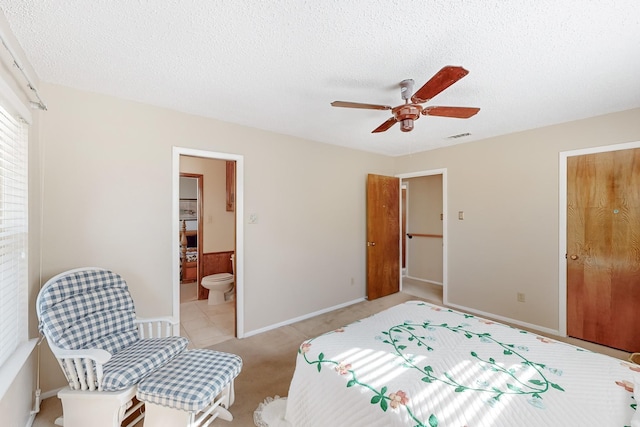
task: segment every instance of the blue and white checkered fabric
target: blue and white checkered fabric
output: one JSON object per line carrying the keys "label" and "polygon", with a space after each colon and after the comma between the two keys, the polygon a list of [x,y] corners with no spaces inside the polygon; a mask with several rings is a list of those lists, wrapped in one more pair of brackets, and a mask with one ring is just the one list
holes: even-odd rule
{"label": "blue and white checkered fabric", "polygon": [[78,349],[99,348],[114,353],[122,348],[135,342],[140,338],[134,323],[135,316],[134,305],[125,282],[118,274],[102,269],[85,269],[64,274],[47,283],[43,288],[39,299],[40,331],[51,341],[61,348],[70,349]]}
{"label": "blue and white checkered fabric", "polygon": [[197,349],[184,352],[164,367],[153,373],[138,385],[137,398],[142,401],[153,403],[190,412],[198,412],[210,404],[215,398],[241,371],[242,359],[237,355],[204,349]]}
{"label": "blue and white checkered fabric", "polygon": [[[102,390],[107,391],[118,391],[138,383],[143,378],[181,353],[188,346],[188,339],[180,337],[156,338],[141,340],[135,321],[134,305],[125,281],[117,274],[104,269],[94,268],[86,268],[67,272],[53,278],[44,285],[38,298],[39,329],[45,337],[59,347],[66,349],[101,349],[111,353],[112,357],[103,367]],[[64,371],[68,377],[77,373]],[[75,379],[68,378],[71,386]]]}
{"label": "blue and white checkered fabric", "polygon": [[114,355],[103,367],[104,376],[102,383],[103,391],[116,391],[121,390],[137,383],[159,367],[164,365],[186,349],[189,341],[183,337],[166,337],[164,338],[153,338],[141,340],[123,349]]}

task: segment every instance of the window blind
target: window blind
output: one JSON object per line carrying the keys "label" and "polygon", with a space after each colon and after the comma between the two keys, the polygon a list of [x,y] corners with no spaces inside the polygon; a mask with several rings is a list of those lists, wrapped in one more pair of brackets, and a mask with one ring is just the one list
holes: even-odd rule
{"label": "window blind", "polygon": [[28,125],[17,117],[11,114],[0,103],[0,367],[4,364],[19,345],[27,340],[28,304],[28,273],[27,269],[28,219]]}

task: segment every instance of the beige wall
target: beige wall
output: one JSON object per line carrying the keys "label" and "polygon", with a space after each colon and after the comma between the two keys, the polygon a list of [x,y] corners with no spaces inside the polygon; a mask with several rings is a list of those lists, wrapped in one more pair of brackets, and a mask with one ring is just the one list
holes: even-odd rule
{"label": "beige wall", "polygon": [[203,213],[202,218],[203,234],[202,239],[203,253],[233,251],[235,247],[235,212],[226,212],[226,162],[223,160],[207,159],[188,156],[180,156],[180,171],[203,175]]}
{"label": "beige wall", "polygon": [[[446,168],[448,180],[448,298],[450,303],[556,330],[559,326],[559,152],[570,150],[636,141],[640,141],[640,108],[622,112],[504,136],[396,158],[396,173],[408,173],[432,169]],[[516,303],[516,292],[526,293],[526,303]],[[465,219],[461,221],[457,219],[458,211],[465,211]]]}
{"label": "beige wall", "polygon": [[[139,314],[143,316],[171,314],[173,305],[172,258],[176,243],[172,231],[172,146],[244,155],[244,204],[246,214],[257,213],[258,224],[248,224],[245,217],[244,240],[245,331],[249,332],[363,297],[365,293],[365,185],[367,173],[393,174],[393,158],[308,141],[118,99],[52,85],[42,85],[50,108],[41,127],[46,148],[42,272],[47,278],[64,270],[80,266],[97,265],[118,271],[127,280]],[[62,385],[58,380],[49,380],[49,373],[60,369],[48,364],[44,372],[45,390]],[[130,235],[137,235],[136,245],[131,244]]]}
{"label": "beige wall", "polygon": [[[411,233],[443,235],[443,221],[441,220],[443,195],[442,188],[442,174],[403,179],[403,183],[407,183],[408,213],[407,232]],[[438,284],[442,284],[443,276],[443,242],[442,238],[416,236],[411,239],[407,239],[407,276],[416,279]]]}

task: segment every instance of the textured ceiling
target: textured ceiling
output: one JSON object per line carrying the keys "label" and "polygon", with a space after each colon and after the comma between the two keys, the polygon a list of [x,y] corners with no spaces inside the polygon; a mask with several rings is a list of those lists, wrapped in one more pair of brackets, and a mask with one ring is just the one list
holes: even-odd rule
{"label": "textured ceiling", "polygon": [[[390,155],[400,155],[623,110],[640,107],[640,2],[636,0],[520,0],[516,1],[492,0],[274,0],[266,1],[244,0],[0,0],[0,7],[39,78],[47,82],[102,93],[298,137]],[[480,107],[480,113],[469,119],[422,116],[411,133],[401,133],[398,124],[383,134],[370,133],[390,116],[390,112],[330,107],[333,100],[395,105],[401,104],[399,81],[414,78],[416,90],[444,65],[460,65],[470,71],[467,76],[425,104]],[[446,137],[467,132],[472,136],[453,140]]]}

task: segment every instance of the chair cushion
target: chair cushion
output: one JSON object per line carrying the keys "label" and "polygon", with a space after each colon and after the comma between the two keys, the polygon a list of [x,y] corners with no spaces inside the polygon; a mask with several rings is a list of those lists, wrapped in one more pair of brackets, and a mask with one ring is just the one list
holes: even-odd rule
{"label": "chair cushion", "polygon": [[67,272],[53,278],[45,284],[38,299],[39,328],[46,337],[57,346],[66,349],[81,349],[98,348],[114,353],[138,340],[139,336],[134,320],[135,316],[134,305],[125,281],[117,274],[107,270],[95,268],[87,268]]}
{"label": "chair cushion", "polygon": [[172,360],[188,346],[188,339],[181,337],[166,337],[164,338],[156,338],[142,339],[118,352],[104,365],[103,370],[104,375],[102,383],[103,391],[118,391],[138,383],[159,367]]}
{"label": "chair cushion", "polygon": [[204,349],[187,350],[167,365],[155,372],[138,384],[137,396],[138,400],[191,412],[198,412],[210,404],[215,398],[240,372],[242,365],[242,359],[237,355]]}

